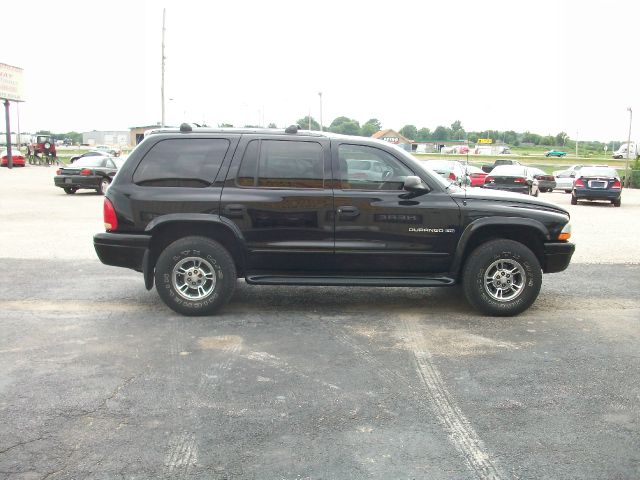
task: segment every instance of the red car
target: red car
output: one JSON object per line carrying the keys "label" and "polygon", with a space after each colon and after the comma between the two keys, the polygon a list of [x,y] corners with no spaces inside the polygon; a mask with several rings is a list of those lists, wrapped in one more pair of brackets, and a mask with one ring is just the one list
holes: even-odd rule
{"label": "red car", "polygon": [[[18,166],[25,167],[25,158],[18,149],[12,148],[12,158],[13,166]],[[8,166],[8,150],[4,150],[0,153],[1,161],[0,166],[4,167]]]}
{"label": "red car", "polygon": [[477,186],[481,187],[485,183],[485,179],[488,175],[488,173],[483,171],[482,169],[471,165],[466,165],[466,173],[470,181],[470,185],[473,187]]}

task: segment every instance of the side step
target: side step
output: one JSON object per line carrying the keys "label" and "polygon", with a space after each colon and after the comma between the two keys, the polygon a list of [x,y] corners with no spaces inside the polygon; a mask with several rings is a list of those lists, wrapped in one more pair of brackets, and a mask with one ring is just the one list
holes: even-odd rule
{"label": "side step", "polygon": [[287,285],[310,286],[368,286],[391,287],[429,287],[453,285],[456,281],[452,278],[443,276],[423,277],[395,277],[373,276],[298,276],[276,275],[260,275],[246,275],[246,282],[249,284],[260,285]]}

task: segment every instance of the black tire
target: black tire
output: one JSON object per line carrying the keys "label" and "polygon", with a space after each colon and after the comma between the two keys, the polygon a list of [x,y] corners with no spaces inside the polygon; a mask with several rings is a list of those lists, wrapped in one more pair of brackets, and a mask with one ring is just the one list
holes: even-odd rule
{"label": "black tire", "polygon": [[572,190],[568,189],[565,189],[564,192],[567,193],[572,193]]}
{"label": "black tire", "polygon": [[578,200],[576,196],[572,194],[571,199],[571,205],[576,205],[578,204]]}
{"label": "black tire", "polygon": [[96,188],[97,193],[104,195],[109,187],[111,180],[107,177],[105,177],[100,180],[100,183],[97,189]]}
{"label": "black tire", "polygon": [[77,190],[77,188],[71,187],[64,187],[64,192],[67,194],[75,194]]}
{"label": "black tire", "polygon": [[[217,242],[205,237],[192,236],[180,239],[172,243],[162,251],[156,264],[155,275],[156,288],[160,296],[167,306],[178,313],[191,316],[212,314],[227,303],[233,295],[237,280],[236,270],[234,262],[227,250]],[[194,278],[191,286],[190,278]]]}
{"label": "black tire", "polygon": [[616,207],[620,207],[621,205],[621,198],[618,199],[613,201],[612,202],[613,206]]}
{"label": "black tire", "polygon": [[[469,303],[475,308],[483,313],[494,316],[511,316],[519,314],[531,306],[538,296],[542,282],[542,273],[539,261],[530,249],[523,244],[512,240],[501,239],[489,241],[477,247],[470,255],[464,267],[462,283],[465,295]],[[500,292],[507,289],[506,297],[500,300]],[[493,281],[485,281],[489,277],[493,277]],[[519,289],[513,288],[519,284]]]}

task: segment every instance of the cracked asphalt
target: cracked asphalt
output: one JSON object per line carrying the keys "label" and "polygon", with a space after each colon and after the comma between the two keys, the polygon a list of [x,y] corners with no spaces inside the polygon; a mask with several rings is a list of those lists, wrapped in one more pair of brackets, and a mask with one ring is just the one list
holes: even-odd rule
{"label": "cracked asphalt", "polygon": [[[545,276],[540,298],[530,310],[515,318],[480,317],[465,304],[458,289],[257,287],[240,282],[234,298],[219,316],[193,318],[178,316],[164,306],[155,291],[147,292],[138,273],[102,265],[85,244],[101,226],[101,197],[91,193],[66,196],[52,185],[52,172],[40,166],[0,172],[0,443],[0,479],[159,478],[230,479],[340,479],[344,478],[469,479],[640,479],[640,256],[635,256],[632,220],[640,210],[635,193],[620,207],[579,205],[575,208],[574,237],[588,251],[562,273]],[[589,225],[601,219],[619,227],[620,243],[598,242]],[[568,203],[561,193],[547,198]]]}

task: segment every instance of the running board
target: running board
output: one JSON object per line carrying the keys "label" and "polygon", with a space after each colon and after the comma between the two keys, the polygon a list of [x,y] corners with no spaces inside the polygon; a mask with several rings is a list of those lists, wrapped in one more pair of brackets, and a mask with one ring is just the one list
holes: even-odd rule
{"label": "running board", "polygon": [[311,286],[368,286],[391,287],[423,287],[446,286],[455,284],[455,279],[443,276],[425,277],[395,277],[373,276],[295,276],[273,275],[247,275],[246,280],[247,284],[260,285],[288,285]]}

